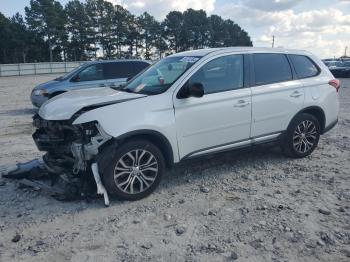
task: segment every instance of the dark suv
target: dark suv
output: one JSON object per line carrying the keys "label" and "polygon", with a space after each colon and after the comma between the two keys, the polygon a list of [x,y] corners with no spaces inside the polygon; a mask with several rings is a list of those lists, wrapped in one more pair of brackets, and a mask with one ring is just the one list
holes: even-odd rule
{"label": "dark suv", "polygon": [[109,87],[107,86],[115,87],[119,86],[127,82],[127,80],[133,77],[151,64],[149,61],[137,60],[110,60],[108,61],[98,61],[88,62],[84,64],[63,76],[57,78],[48,82],[39,85],[34,88],[31,94],[31,101],[34,106],[39,107],[47,100],[59,94],[61,94],[67,91],[79,89],[102,87]]}

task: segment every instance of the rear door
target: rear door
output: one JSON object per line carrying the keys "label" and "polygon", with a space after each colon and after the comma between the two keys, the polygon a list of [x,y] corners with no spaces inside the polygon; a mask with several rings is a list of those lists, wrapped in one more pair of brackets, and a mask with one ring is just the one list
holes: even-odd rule
{"label": "rear door", "polygon": [[306,56],[302,55],[298,55],[292,54],[294,55],[288,55],[292,63],[298,78],[308,90],[305,90],[306,92],[309,91],[313,99],[316,100],[320,97],[320,92],[322,91],[322,87],[329,89],[329,75],[323,75],[319,76],[320,70],[316,64],[311,59]]}
{"label": "rear door", "polygon": [[133,65],[131,61],[121,61],[119,62],[112,62],[106,63],[103,65],[104,69],[104,73],[107,86],[111,86],[116,87],[127,82],[128,78],[132,77],[134,73]]}
{"label": "rear door", "polygon": [[303,86],[300,80],[297,79],[288,57],[282,53],[256,53],[251,55],[252,75],[251,74],[252,82],[252,122],[251,137],[259,137],[285,131],[291,119],[296,113],[302,109],[305,95]]}

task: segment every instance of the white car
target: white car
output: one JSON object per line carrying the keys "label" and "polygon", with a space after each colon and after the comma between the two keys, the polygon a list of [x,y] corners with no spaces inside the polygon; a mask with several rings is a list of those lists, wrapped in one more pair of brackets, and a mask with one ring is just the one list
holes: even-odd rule
{"label": "white car", "polygon": [[335,79],[323,62],[308,52],[292,50],[238,47],[197,50],[179,53],[166,57],[137,76],[122,87],[78,90],[57,96],[45,103],[34,118],[34,124],[37,128],[33,136],[39,150],[47,151],[44,160],[48,167],[58,172],[69,170],[75,174],[94,174],[99,193],[115,195],[122,199],[135,200],[147,196],[157,187],[166,168],[183,160],[208,154],[270,142],[277,142],[288,156],[298,158],[311,154],[318,144],[320,135],[331,129],[338,122],[338,97],[339,81]]}

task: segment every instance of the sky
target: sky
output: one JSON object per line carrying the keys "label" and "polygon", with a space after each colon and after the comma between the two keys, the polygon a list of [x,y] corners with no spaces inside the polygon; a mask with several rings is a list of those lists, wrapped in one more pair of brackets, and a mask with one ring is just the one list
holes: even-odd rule
{"label": "sky", "polygon": [[[344,54],[345,47],[349,46],[348,56],[350,53],[350,0],[107,0],[113,3],[122,5],[135,14],[140,14],[145,11],[153,15],[159,20],[163,19],[168,12],[174,10],[184,11],[188,8],[199,9],[205,10],[208,14],[218,14],[224,18],[233,20],[249,33],[253,41],[253,46],[264,47],[271,46],[273,34],[275,37],[275,47],[280,47],[296,49],[303,49],[314,53],[322,58],[331,57],[338,57]],[[24,7],[29,4],[30,0],[0,0],[0,11],[7,16],[11,16],[17,12],[24,13]],[[70,0],[59,0],[64,5]]]}

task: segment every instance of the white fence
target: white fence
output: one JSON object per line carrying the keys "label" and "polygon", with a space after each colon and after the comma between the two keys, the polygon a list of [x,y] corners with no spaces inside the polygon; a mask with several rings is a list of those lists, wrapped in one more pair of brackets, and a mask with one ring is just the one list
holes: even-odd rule
{"label": "white fence", "polygon": [[11,64],[0,64],[0,76],[14,76],[29,75],[44,74],[65,73],[70,71],[77,67],[86,62],[59,62],[33,63]]}

